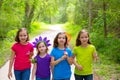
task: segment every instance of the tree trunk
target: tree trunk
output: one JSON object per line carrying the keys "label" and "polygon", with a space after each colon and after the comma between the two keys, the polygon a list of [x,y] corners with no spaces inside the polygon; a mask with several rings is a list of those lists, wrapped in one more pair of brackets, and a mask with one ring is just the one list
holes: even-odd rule
{"label": "tree trunk", "polygon": [[2,6],[3,0],[0,0],[0,10],[1,12],[1,8]]}
{"label": "tree trunk", "polygon": [[89,28],[92,29],[92,0],[89,0]]}
{"label": "tree trunk", "polygon": [[29,28],[30,30],[30,25],[34,15],[35,5],[35,4],[34,2],[32,6],[29,5],[28,1],[26,1],[25,4],[25,14],[23,22],[23,27],[27,28],[28,30],[29,31],[30,31]]}
{"label": "tree trunk", "polygon": [[103,1],[103,15],[104,27],[104,36],[106,39],[107,35],[107,30],[106,17],[106,4],[104,0]]}

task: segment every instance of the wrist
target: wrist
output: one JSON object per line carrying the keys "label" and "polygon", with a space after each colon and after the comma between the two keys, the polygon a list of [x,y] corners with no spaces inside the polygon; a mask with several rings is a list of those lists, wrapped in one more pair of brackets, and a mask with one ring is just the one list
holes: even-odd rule
{"label": "wrist", "polygon": [[64,59],[62,58],[58,59],[61,61]]}

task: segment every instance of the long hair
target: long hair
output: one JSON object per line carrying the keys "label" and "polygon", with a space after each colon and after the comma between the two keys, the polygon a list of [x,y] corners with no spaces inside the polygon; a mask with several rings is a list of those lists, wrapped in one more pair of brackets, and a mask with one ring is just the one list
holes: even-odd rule
{"label": "long hair", "polygon": [[66,32],[59,32],[56,36],[53,43],[53,47],[58,47],[58,39],[59,35],[64,34],[65,36],[65,42],[64,46],[67,47],[68,43],[67,45],[68,41],[67,43],[68,39],[65,33]]}
{"label": "long hair", "polygon": [[[89,38],[89,32],[88,34],[87,30],[84,29],[80,31],[77,36],[76,41],[76,46],[80,46],[81,45],[81,41],[79,39],[81,34],[85,32],[86,32]],[[88,38],[88,44],[91,44],[90,40]]]}
{"label": "long hair", "polygon": [[38,56],[40,54],[40,50],[39,52],[38,47],[40,43],[44,43],[44,44],[46,47],[46,54],[48,52],[48,48],[47,44],[43,41],[41,41],[37,43],[36,48],[38,52],[37,53]]}
{"label": "long hair", "polygon": [[24,30],[26,31],[27,35],[27,40],[25,41],[29,41],[29,36],[26,28],[20,28],[17,32],[15,39],[16,42],[20,42],[19,35],[20,32]]}

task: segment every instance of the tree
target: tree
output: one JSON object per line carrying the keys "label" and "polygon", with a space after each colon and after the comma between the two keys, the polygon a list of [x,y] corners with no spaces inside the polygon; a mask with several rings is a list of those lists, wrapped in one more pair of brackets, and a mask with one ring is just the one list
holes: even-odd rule
{"label": "tree", "polygon": [[89,16],[89,28],[92,29],[92,0],[89,0],[89,4],[88,2],[89,6],[89,10],[88,8]]}
{"label": "tree", "polygon": [[24,28],[25,26],[28,30],[29,32],[30,30],[30,25],[32,20],[34,16],[35,6],[36,5],[35,2],[37,0],[34,0],[31,6],[30,7],[30,2],[26,0],[24,4],[25,4],[25,14],[23,20],[23,24],[22,24]]}
{"label": "tree", "polygon": [[107,27],[106,18],[106,2],[103,0],[103,15],[104,27],[104,36],[106,39],[107,35],[107,29],[106,25]]}

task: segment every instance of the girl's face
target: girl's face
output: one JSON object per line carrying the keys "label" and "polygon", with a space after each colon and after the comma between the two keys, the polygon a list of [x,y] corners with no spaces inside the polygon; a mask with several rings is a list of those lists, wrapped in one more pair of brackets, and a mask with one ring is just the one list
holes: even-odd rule
{"label": "girl's face", "polygon": [[38,46],[38,48],[37,48],[40,53],[46,53],[47,48],[43,42],[41,42]]}
{"label": "girl's face", "polygon": [[83,32],[82,34],[81,32],[79,39],[81,42],[81,44],[87,44],[89,39],[88,34],[87,32]]}
{"label": "girl's face", "polygon": [[58,44],[64,45],[66,41],[66,39],[65,34],[60,34],[58,37]]}
{"label": "girl's face", "polygon": [[27,36],[28,38],[27,32],[24,30],[23,30],[19,32],[19,39],[21,43],[25,43],[27,40]]}

